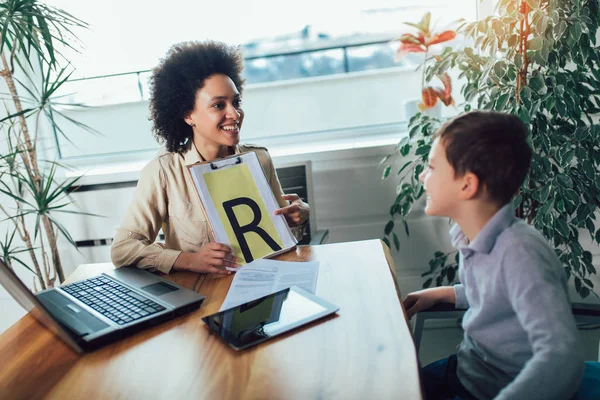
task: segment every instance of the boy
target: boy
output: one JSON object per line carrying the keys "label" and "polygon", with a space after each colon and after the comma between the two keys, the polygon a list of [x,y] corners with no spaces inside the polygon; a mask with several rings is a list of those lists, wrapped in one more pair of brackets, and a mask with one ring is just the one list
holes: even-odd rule
{"label": "boy", "polygon": [[468,308],[463,318],[464,338],[455,355],[424,367],[421,373],[426,399],[464,398],[491,399],[569,399],[576,391],[583,373],[584,363],[568,296],[564,270],[553,249],[539,232],[514,215],[511,199],[523,182],[530,167],[532,152],[526,141],[528,128],[515,116],[493,112],[474,111],[457,117],[444,125],[436,132],[430,153],[428,169],[420,176],[427,195],[426,214],[450,217],[455,223],[450,232],[453,243],[460,253],[459,276],[461,284],[423,290],[409,294],[403,303],[409,317],[440,302],[454,303],[459,308]]}

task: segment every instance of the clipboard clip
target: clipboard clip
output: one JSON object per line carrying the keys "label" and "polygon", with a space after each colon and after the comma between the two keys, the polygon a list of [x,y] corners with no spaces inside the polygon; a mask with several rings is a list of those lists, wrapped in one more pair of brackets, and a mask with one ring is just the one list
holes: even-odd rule
{"label": "clipboard clip", "polygon": [[240,156],[238,156],[237,158],[236,156],[236,161],[232,163],[223,164],[218,166],[216,165],[214,164],[216,163],[211,162],[210,165],[211,170],[215,170],[222,167],[232,165],[241,164],[242,162],[242,160]]}

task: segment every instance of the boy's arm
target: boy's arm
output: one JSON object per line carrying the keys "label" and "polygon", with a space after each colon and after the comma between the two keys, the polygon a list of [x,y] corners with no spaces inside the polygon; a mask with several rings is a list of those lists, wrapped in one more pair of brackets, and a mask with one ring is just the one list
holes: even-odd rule
{"label": "boy's arm", "polygon": [[455,302],[456,308],[462,309],[466,309],[469,308],[469,305],[467,297],[466,298],[465,288],[463,284],[455,284],[453,288],[454,288]]}
{"label": "boy's arm", "polygon": [[456,303],[455,293],[453,287],[437,287],[411,293],[406,297],[403,303],[405,309],[407,313],[407,317],[410,319],[414,314],[432,307],[439,303]]}
{"label": "boy's arm", "polygon": [[533,354],[524,367],[511,383],[501,390],[496,399],[529,399],[570,398],[577,389],[583,373],[584,362],[578,338],[578,334],[567,293],[562,266],[551,248],[537,239],[532,242],[526,243],[520,242],[514,244],[502,263],[502,274],[511,304],[523,328],[527,333]]}

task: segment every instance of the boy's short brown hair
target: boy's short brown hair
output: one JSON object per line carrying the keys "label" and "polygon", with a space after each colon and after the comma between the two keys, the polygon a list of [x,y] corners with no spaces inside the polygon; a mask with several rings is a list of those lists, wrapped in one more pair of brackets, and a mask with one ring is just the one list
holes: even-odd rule
{"label": "boy's short brown hair", "polygon": [[445,149],[447,159],[454,169],[456,177],[460,177],[469,171],[477,176],[481,184],[486,190],[491,200],[501,205],[508,203],[524,181],[529,170],[532,156],[532,150],[527,142],[528,130],[524,123],[515,115],[489,111],[473,111],[458,116],[447,122],[434,134],[434,138],[438,138]]}

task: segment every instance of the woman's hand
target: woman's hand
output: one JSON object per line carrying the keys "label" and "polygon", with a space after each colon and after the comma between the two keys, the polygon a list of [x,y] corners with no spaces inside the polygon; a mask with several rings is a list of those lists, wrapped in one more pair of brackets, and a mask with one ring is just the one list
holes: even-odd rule
{"label": "woman's hand", "polygon": [[274,213],[276,215],[284,215],[287,221],[290,226],[295,226],[300,225],[305,222],[308,218],[310,213],[310,209],[309,205],[301,200],[297,194],[285,194],[281,197],[285,200],[291,201],[291,204],[285,207],[275,210]]}
{"label": "woman's hand", "polygon": [[236,258],[233,254],[232,250],[229,246],[219,243],[213,242],[202,246],[198,252],[194,253],[181,253],[179,257],[175,260],[174,268],[178,270],[185,270],[203,273],[207,273],[219,275],[227,275],[232,273],[224,268],[226,267],[237,268]]}

